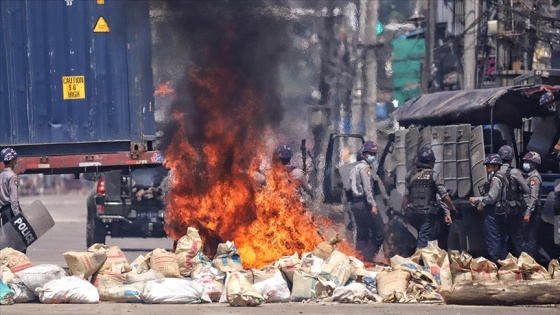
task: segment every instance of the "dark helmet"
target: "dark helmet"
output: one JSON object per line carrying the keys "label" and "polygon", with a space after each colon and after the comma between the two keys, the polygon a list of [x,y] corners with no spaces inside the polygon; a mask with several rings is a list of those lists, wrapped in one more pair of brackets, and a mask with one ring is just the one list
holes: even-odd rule
{"label": "dark helmet", "polygon": [[1,151],[0,152],[0,159],[4,162],[9,162],[13,160],[18,157],[18,155],[16,151],[14,149],[10,148],[6,148]]}
{"label": "dark helmet", "polygon": [[544,94],[541,97],[539,102],[541,106],[544,105],[545,105],[555,100],[556,99],[553,93],[552,92],[548,92]]}
{"label": "dark helmet", "polygon": [[279,145],[275,151],[275,154],[278,158],[283,159],[290,159],[293,157],[293,153],[291,148],[290,146],[286,144],[281,144],[283,145]]}
{"label": "dark helmet", "polygon": [[502,161],[504,160],[509,161],[511,161],[513,158],[513,150],[511,146],[507,145],[504,145],[499,148],[498,153]]}
{"label": "dark helmet", "polygon": [[541,164],[541,156],[537,152],[531,151],[530,150],[523,158],[523,160],[532,162],[537,164]]}
{"label": "dark helmet", "polygon": [[360,152],[365,153],[369,153],[374,154],[374,155],[378,153],[378,147],[376,143],[372,141],[366,141],[363,145],[360,151]]}
{"label": "dark helmet", "polygon": [[483,164],[486,165],[491,164],[500,165],[500,166],[502,165],[502,161],[501,156],[495,153],[491,153],[493,154],[489,154],[485,159]]}
{"label": "dark helmet", "polygon": [[425,163],[435,162],[435,156],[431,148],[423,147],[418,152],[417,156],[418,162]]}

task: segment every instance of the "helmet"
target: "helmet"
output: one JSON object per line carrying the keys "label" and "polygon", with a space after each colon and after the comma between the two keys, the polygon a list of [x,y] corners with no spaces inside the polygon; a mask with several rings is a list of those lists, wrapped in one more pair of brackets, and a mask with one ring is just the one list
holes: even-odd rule
{"label": "helmet", "polygon": [[499,148],[498,153],[500,157],[502,160],[511,161],[513,158],[513,150],[511,146],[507,145],[504,145]]}
{"label": "helmet", "polygon": [[523,158],[523,160],[533,162],[537,164],[541,164],[541,156],[537,152],[531,151],[530,150]]}
{"label": "helmet", "polygon": [[552,92],[548,92],[544,94],[541,97],[539,102],[541,106],[549,103],[555,100],[556,99],[553,93]]}
{"label": "helmet", "polygon": [[289,145],[283,144],[281,145],[279,145],[275,151],[275,154],[278,158],[283,159],[290,159],[293,157],[293,153],[291,148]]}
{"label": "helmet", "polygon": [[424,147],[419,150],[417,155],[418,161],[418,162],[425,163],[434,162],[435,160],[435,156],[433,152],[430,148]]}
{"label": "helmet", "polygon": [[495,153],[491,153],[493,154],[489,154],[485,159],[483,164],[485,165],[492,164],[498,165],[502,165],[502,161],[501,156]]}
{"label": "helmet", "polygon": [[369,153],[374,154],[374,155],[378,153],[378,148],[376,143],[372,141],[366,141],[363,145],[360,151],[363,153]]}
{"label": "helmet", "polygon": [[16,151],[14,149],[10,148],[6,148],[1,151],[0,152],[0,159],[4,162],[9,162],[13,160],[18,157],[18,155]]}

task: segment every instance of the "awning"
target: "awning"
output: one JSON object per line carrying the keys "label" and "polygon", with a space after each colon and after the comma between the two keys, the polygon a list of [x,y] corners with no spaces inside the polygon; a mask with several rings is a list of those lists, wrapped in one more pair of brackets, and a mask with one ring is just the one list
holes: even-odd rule
{"label": "awning", "polygon": [[528,86],[520,86],[473,90],[448,91],[422,95],[407,102],[393,113],[394,117],[400,125],[406,127],[412,124],[419,125],[445,125],[463,123],[469,123],[475,125],[491,124],[491,116],[493,108],[493,123],[501,123],[513,126],[520,126],[523,118],[541,116],[548,116],[552,114],[539,106],[540,96],[548,91],[558,91],[559,86],[537,85]]}

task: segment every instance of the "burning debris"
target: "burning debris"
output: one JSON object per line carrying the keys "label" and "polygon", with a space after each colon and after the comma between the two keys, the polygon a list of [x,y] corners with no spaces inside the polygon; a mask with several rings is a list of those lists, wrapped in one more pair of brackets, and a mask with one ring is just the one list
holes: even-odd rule
{"label": "burning debris", "polygon": [[[297,196],[296,187],[282,165],[273,163],[264,171],[260,167],[263,162],[269,160],[272,154],[273,131],[282,120],[283,114],[279,93],[278,64],[287,45],[287,21],[269,16],[251,14],[272,4],[282,5],[281,1],[164,1],[163,7],[174,13],[167,22],[174,33],[168,36],[180,36],[189,49],[185,51],[192,65],[176,88],[176,96],[170,108],[170,119],[164,129],[163,148],[166,156],[165,165],[173,171],[167,198],[167,233],[176,240],[185,234],[189,226],[197,227],[210,250],[225,240],[234,240],[247,267],[256,267],[297,251],[311,251],[321,240],[311,218]],[[255,185],[254,175],[259,172],[266,176],[266,186]]]}

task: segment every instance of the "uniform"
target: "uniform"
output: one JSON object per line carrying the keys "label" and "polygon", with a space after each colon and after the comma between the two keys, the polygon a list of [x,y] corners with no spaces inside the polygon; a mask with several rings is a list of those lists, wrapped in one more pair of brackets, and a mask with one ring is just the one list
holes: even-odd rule
{"label": "uniform", "polygon": [[418,233],[417,248],[426,248],[428,241],[436,239],[435,231],[437,220],[437,214],[439,206],[438,196],[442,200],[448,195],[447,190],[443,184],[443,180],[436,175],[432,168],[427,165],[418,164],[419,168],[416,170],[415,174],[407,176],[407,189],[408,203],[406,213],[411,225],[417,229]]}
{"label": "uniform", "polygon": [[526,207],[525,201],[523,196],[529,194],[530,190],[520,170],[516,168],[511,167],[508,163],[504,163],[500,168],[500,172],[505,176],[510,169],[510,178],[507,180],[513,180],[517,183],[518,191],[517,190],[518,197],[517,201],[524,201],[521,203],[518,202],[515,212],[508,214],[506,221],[507,231],[511,245],[511,251],[514,256],[518,257],[523,250],[523,243],[524,243],[522,234],[523,226],[523,212]]}
{"label": "uniform", "polygon": [[6,167],[0,174],[0,209],[1,213],[2,225],[10,221],[10,219],[19,214],[21,211],[19,207],[18,192],[18,187],[17,176],[14,171],[10,168]]}
{"label": "uniform", "polygon": [[523,216],[530,215],[530,221],[524,224],[522,236],[523,236],[523,244],[522,249],[534,258],[536,255],[538,250],[537,243],[537,236],[541,218],[541,213],[540,192],[542,184],[542,179],[540,174],[536,169],[528,172],[527,183],[530,188],[530,194],[526,195],[526,199],[527,209],[524,211]]}
{"label": "uniform", "polygon": [[[371,208],[377,207],[374,197],[372,186],[372,170],[370,166],[366,161],[362,160],[351,170],[350,175],[351,194],[349,194],[350,209],[356,229],[356,248],[361,251],[364,256],[364,249],[368,244],[370,237],[370,232],[373,233],[373,247],[372,251],[374,256],[377,253],[384,239],[383,230],[383,224],[380,214],[374,215]],[[365,257],[367,259],[373,259],[373,257]]]}

